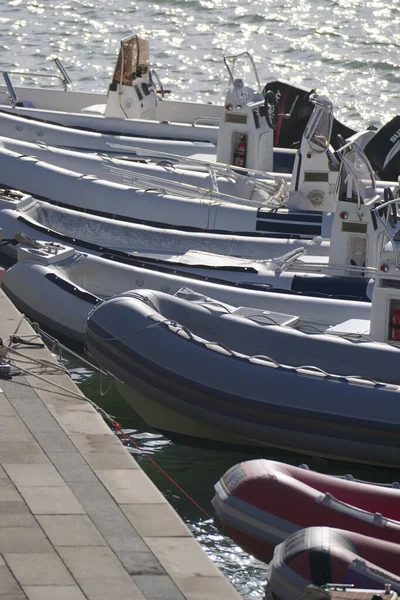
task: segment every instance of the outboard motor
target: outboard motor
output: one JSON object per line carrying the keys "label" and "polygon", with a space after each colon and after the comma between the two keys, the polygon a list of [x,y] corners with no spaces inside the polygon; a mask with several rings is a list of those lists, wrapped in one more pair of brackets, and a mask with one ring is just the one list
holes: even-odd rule
{"label": "outboard motor", "polygon": [[[296,87],[283,80],[275,80],[267,83],[262,91],[265,97],[268,91],[274,92],[278,105],[278,122],[275,130],[274,143],[274,147],[299,148],[304,131],[315,106],[311,99],[315,91],[300,87]],[[338,149],[343,144],[336,139],[339,134],[346,139],[356,133],[354,130],[344,125],[335,118],[333,121],[332,136],[331,143],[334,149]]]}
{"label": "outboard motor", "polygon": [[364,151],[372,165],[379,178],[385,181],[396,181],[400,175],[400,116],[396,116],[375,133],[375,134],[365,147]]}

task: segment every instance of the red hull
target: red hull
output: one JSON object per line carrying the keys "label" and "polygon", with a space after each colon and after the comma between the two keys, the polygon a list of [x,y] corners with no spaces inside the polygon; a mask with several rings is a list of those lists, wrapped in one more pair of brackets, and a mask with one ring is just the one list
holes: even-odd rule
{"label": "red hull", "polygon": [[397,483],[390,486],[380,485],[321,474],[306,469],[260,459],[239,464],[227,471],[216,486],[216,494],[213,501],[217,525],[245,550],[262,561],[269,562],[272,556],[273,548],[299,529],[316,526],[324,526],[352,531],[373,538],[400,543],[400,490]]}
{"label": "red hull", "polygon": [[324,527],[313,527],[296,532],[275,549],[274,556],[268,568],[268,577],[267,596],[272,600],[295,600],[306,595],[306,587],[311,584],[322,586],[332,582],[349,585],[365,589],[382,589],[386,583],[390,583],[393,590],[400,592],[400,545],[394,543],[371,538],[352,532]]}

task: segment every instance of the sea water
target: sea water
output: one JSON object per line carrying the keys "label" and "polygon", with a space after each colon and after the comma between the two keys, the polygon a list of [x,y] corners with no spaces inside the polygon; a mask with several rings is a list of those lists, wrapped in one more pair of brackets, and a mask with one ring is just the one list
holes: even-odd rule
{"label": "sea water", "polygon": [[[396,0],[161,0],[154,2],[139,0],[2,0],[0,15],[1,70],[55,72],[52,58],[61,59],[73,81],[72,89],[86,91],[106,91],[112,74],[120,39],[134,32],[150,40],[151,64],[157,71],[164,85],[177,98],[208,102],[221,102],[227,89],[227,75],[223,61],[223,55],[249,51],[256,62],[261,82],[280,78],[327,95],[333,101],[335,116],[351,127],[359,129],[370,124],[381,125],[400,112],[400,3]],[[105,396],[100,393],[100,381],[96,374],[71,362],[70,372],[87,395],[115,416],[132,437],[132,453],[188,525],[207,552],[247,600],[262,598],[266,567],[244,553],[215,529],[210,518],[200,511],[143,453],[149,456],[210,515],[213,486],[226,469],[239,461],[253,458],[240,452],[205,450],[174,444],[151,430],[124,404],[113,387]],[[357,477],[381,481],[399,479],[398,472],[327,461],[269,450],[262,453],[263,457],[297,464],[308,462],[310,468],[332,473],[351,472]],[[35,76],[33,84],[42,85],[44,81]],[[22,77],[24,84],[32,83],[31,77]]]}

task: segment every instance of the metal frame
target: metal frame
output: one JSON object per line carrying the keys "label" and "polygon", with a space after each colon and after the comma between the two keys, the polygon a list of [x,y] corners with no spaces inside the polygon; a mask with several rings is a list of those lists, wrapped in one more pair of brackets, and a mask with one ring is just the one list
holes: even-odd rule
{"label": "metal frame", "polygon": [[[395,203],[398,205],[400,202],[400,198],[395,198],[381,204],[373,209],[373,212],[382,225],[392,245],[395,258],[395,266],[396,270],[399,270],[400,266],[399,256],[396,250],[396,243],[393,235],[388,226],[387,221],[389,217],[390,210],[390,206]],[[382,218],[382,217],[379,213],[383,209],[387,208],[386,219]]]}
{"label": "metal frame", "polygon": [[60,72],[61,76],[57,74],[43,73],[44,72],[17,71],[13,70],[9,71],[2,71],[3,77],[6,83],[10,97],[10,99],[17,99],[14,101],[18,101],[15,91],[11,82],[10,74],[15,75],[19,75],[27,77],[42,77],[52,79],[58,79],[64,91],[68,91],[68,85],[72,85],[72,81],[61,61],[59,58],[54,58],[53,61]]}
{"label": "metal frame", "polygon": [[248,51],[246,51],[235,55],[228,55],[224,56],[223,60],[226,67],[227,68],[232,85],[235,90],[237,97],[238,102],[240,102],[239,96],[238,96],[235,84],[235,80],[230,66],[227,61],[236,61],[240,58],[244,56],[248,57],[253,68],[257,83],[258,87],[258,92],[261,93],[261,86],[256,66],[253,59],[251,55]]}
{"label": "metal frame", "polygon": [[[347,161],[346,156],[346,151],[355,148],[360,154],[360,156],[365,156],[363,151],[358,144],[353,141],[351,141],[337,151],[338,154],[342,162],[342,168],[345,167],[349,175],[351,175],[356,187],[358,199],[358,208],[360,211],[362,203],[361,200],[361,194],[358,183],[358,178],[353,169],[353,165]],[[372,184],[374,189],[376,189],[376,182],[375,175],[369,162],[366,158],[366,164],[368,168],[371,179]],[[338,186],[341,179],[338,176]]]}
{"label": "metal frame", "polygon": [[330,124],[329,133],[327,137],[327,147],[319,149],[312,148],[313,152],[321,153],[326,152],[329,146],[333,127],[333,106],[330,101],[314,93],[310,98],[310,100],[315,107],[304,132],[304,136],[309,143],[320,121],[321,115],[323,113],[328,113],[330,116]]}
{"label": "metal frame", "polygon": [[149,77],[151,84],[156,92],[156,87],[154,84],[153,77],[154,77],[158,84],[161,94],[161,99],[164,99],[165,94],[164,90],[163,85],[159,76],[155,69],[149,69]]}

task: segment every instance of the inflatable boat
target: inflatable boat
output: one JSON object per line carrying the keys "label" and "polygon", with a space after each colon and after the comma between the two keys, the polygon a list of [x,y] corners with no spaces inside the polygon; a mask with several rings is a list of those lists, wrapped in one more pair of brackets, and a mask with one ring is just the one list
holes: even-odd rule
{"label": "inflatable boat", "polygon": [[[248,198],[240,198],[204,188],[187,188],[181,185],[178,191],[165,190],[166,185],[142,184],[136,188],[129,185],[104,180],[39,161],[35,157],[18,154],[0,147],[0,166],[2,170],[1,186],[19,190],[60,206],[111,218],[158,227],[170,226],[201,231],[263,236],[276,232],[293,233],[310,238],[321,234],[323,227],[323,213],[300,210],[289,211],[285,206],[276,215],[272,214],[272,206],[276,206],[270,193],[264,191],[261,184],[259,196],[252,197],[253,185],[247,186]],[[274,189],[279,204],[281,183]]]}
{"label": "inflatable boat", "polygon": [[[284,81],[272,81],[262,89],[254,61],[248,52],[224,57],[224,64],[227,70],[229,87],[224,104],[186,102],[172,99],[165,93],[159,75],[150,67],[149,42],[133,34],[122,40],[114,71],[107,94],[91,94],[66,90],[71,81],[60,61],[56,61],[64,91],[53,88],[28,87],[14,86],[11,80],[13,73],[5,72],[4,77],[6,85],[0,87],[1,107],[9,112],[34,119],[88,130],[176,140],[204,140],[216,144],[219,124],[227,120],[235,121],[239,128],[244,118],[240,110],[244,103],[253,102],[251,118],[258,123],[264,116],[264,101],[268,90],[273,92],[275,115],[266,114],[269,119],[276,116],[276,146],[292,148],[299,142],[312,109],[309,101],[310,91],[303,88],[297,88]],[[335,120],[334,129],[335,138],[340,133],[344,138],[353,135],[354,131]],[[262,101],[262,111],[255,103]]]}
{"label": "inflatable boat", "polygon": [[[99,179],[94,175],[87,175],[65,168],[71,162],[76,169],[78,164],[87,162],[101,174],[104,164],[102,159],[87,159],[78,155],[66,156],[60,153],[48,153],[63,166],[49,164],[29,155],[14,152],[6,147],[0,148],[0,164],[3,168],[2,184],[10,188],[18,188],[25,192],[68,208],[85,211],[105,217],[127,220],[152,226],[172,225],[176,228],[241,234],[290,236],[294,234],[304,238],[311,238],[319,235],[329,237],[332,220],[332,211],[336,210],[338,193],[343,194],[343,179],[347,174],[347,161],[338,177],[339,163],[332,165],[326,143],[323,151],[308,152],[310,163],[303,159],[301,153],[296,155],[295,174],[288,190],[282,177],[270,183],[228,171],[218,176],[218,171],[211,173],[208,180],[213,182],[212,189],[184,184],[152,177],[145,173],[137,176],[136,187],[132,187],[136,175],[126,172],[130,185]],[[374,176],[365,155],[361,163],[365,169],[361,175],[369,182],[368,186],[358,173],[358,166],[351,175],[352,179],[359,177],[363,197],[370,196],[374,190]],[[302,144],[311,150],[313,137],[319,129],[318,123],[324,122],[320,114],[325,110],[322,105],[317,113],[305,134]],[[114,179],[123,180],[121,173],[117,170]],[[13,146],[12,142],[4,141],[4,145]]]}
{"label": "inflatable boat", "polygon": [[[387,589],[381,596],[376,593],[372,598],[384,598],[400,590],[400,544],[370,537],[346,530],[326,527],[312,527],[294,533],[276,548],[273,558],[268,568],[268,582],[265,596],[267,600],[296,600],[307,596],[309,584],[324,586],[334,581],[345,586],[351,586],[369,591]],[[365,597],[365,593],[360,592],[360,597]],[[357,593],[353,593],[353,598],[358,598]]]}
{"label": "inflatable boat", "polygon": [[[340,194],[337,198],[331,233],[332,243],[319,237],[308,240],[298,239],[294,233],[288,237],[268,236],[243,236],[181,230],[129,223],[56,206],[12,190],[3,192],[0,198],[0,215],[5,238],[12,239],[17,232],[46,241],[54,241],[96,254],[125,252],[134,253],[136,258],[146,258],[176,263],[182,269],[203,265],[220,270],[226,268],[262,274],[268,286],[307,293],[313,291],[310,276],[304,287],[298,288],[299,280],[296,273],[308,273],[320,276],[353,277],[373,277],[379,265],[385,240],[391,242],[390,231],[381,214],[394,223],[397,204],[385,204],[375,188],[373,176],[364,154],[354,143],[347,147],[339,179]],[[1,251],[12,259],[16,259],[16,246],[7,245]],[[336,280],[336,296],[343,295],[342,285]],[[392,197],[391,189],[385,188],[384,198]],[[319,281],[321,285],[327,285],[333,294],[331,283]],[[238,257],[263,260],[247,262]],[[365,291],[367,282],[361,283]],[[390,218],[386,214],[390,207]],[[322,287],[318,291],[325,293]]]}
{"label": "inflatable boat", "polygon": [[[141,146],[143,152],[167,152],[185,156],[191,155],[237,166],[262,170],[280,170],[291,171],[293,160],[293,150],[273,148],[275,123],[270,115],[275,106],[275,96],[271,91],[272,105],[264,98],[252,58],[247,52],[225,60],[229,75],[230,86],[223,107],[193,103],[167,102],[170,108],[170,118],[160,120],[157,115],[159,103],[150,71],[143,73],[143,64],[139,66],[141,76],[136,76],[138,66],[130,62],[129,57],[124,62],[122,78],[130,78],[129,82],[116,81],[121,74],[121,64],[116,65],[119,75],[115,75],[108,94],[107,105],[99,112],[98,105],[87,107],[77,114],[22,107],[23,119],[16,100],[11,110],[14,122],[19,121],[14,130],[14,136],[29,141],[45,141],[54,145],[67,147],[74,140],[82,150],[84,142],[94,145],[93,132],[105,134],[105,141],[100,136],[100,145],[106,143],[110,152],[117,153],[126,152],[132,154],[132,145]],[[246,85],[240,73],[233,74],[243,62],[242,67],[254,73],[254,89]],[[7,119],[6,106],[0,116],[2,134],[9,137],[12,121]],[[172,113],[181,107],[183,112],[177,119],[185,122],[171,122]],[[9,87],[9,98],[17,97],[12,88],[10,78],[4,75]],[[277,160],[273,164],[273,154]]]}
{"label": "inflatable boat", "polygon": [[[256,252],[246,236],[234,242],[231,237],[225,236],[211,235],[209,240],[200,234],[181,234],[153,229],[152,233],[141,231],[145,226],[129,225],[60,208],[20,195],[0,199],[0,210],[5,238],[12,238],[18,232],[34,238],[39,232],[44,234],[44,240],[73,246],[78,250],[137,267],[185,273],[189,276],[212,277],[237,285],[246,285],[278,291],[300,292],[304,295],[318,294],[333,297],[369,301],[370,278],[374,277],[383,255],[389,258],[398,245],[392,238],[390,229],[382,215],[392,219],[398,203],[383,202],[372,186],[368,186],[365,171],[361,169],[362,153],[355,147],[347,152],[341,177],[346,181],[345,192],[339,197],[333,222],[331,244],[321,240],[303,241],[303,246],[297,245],[293,239],[264,238],[258,249],[264,252],[264,260],[237,256],[246,252]],[[179,237],[181,246],[196,243],[200,250],[190,248],[180,252],[167,246]],[[2,251],[12,258],[17,252],[15,245],[5,245]],[[37,253],[29,253],[29,264],[19,269],[30,268],[34,259],[43,260]],[[210,250],[217,246],[226,248],[228,254],[223,255]],[[143,238],[147,241],[150,235],[151,246],[139,250]],[[135,232],[136,249],[129,247]],[[363,198],[361,194],[363,189],[371,195]],[[95,242],[99,236],[103,241],[102,246]],[[121,250],[125,243],[131,253]],[[105,228],[96,239],[99,227]],[[279,249],[289,251],[279,255]],[[329,249],[329,256],[322,255]],[[354,173],[354,182],[349,184]],[[111,247],[104,245],[107,240]],[[120,247],[114,248],[116,241]],[[359,233],[355,236],[354,227]]]}
{"label": "inflatable boat", "polygon": [[[107,95],[66,91],[71,80],[59,60],[54,61],[60,70],[64,91],[35,87],[14,87],[11,81],[11,73],[3,72],[6,86],[0,86],[0,102],[4,113],[27,117],[35,122],[36,134],[28,140],[35,141],[45,134],[42,126],[45,122],[115,136],[135,136],[142,139],[144,147],[187,155],[192,154],[213,155],[223,126],[230,123],[232,130],[217,152],[217,161],[252,168],[249,150],[254,138],[261,141],[260,148],[264,147],[268,136],[268,144],[277,148],[287,148],[289,153],[277,152],[274,170],[279,171],[290,162],[290,149],[298,147],[306,125],[313,109],[310,99],[313,92],[280,80],[268,82],[262,90],[253,59],[248,52],[223,58],[228,74],[229,88],[223,105],[187,102],[167,99],[158,75],[150,67],[148,41],[131,34],[120,42],[120,49],[111,83]],[[396,140],[400,117],[396,117],[377,132],[374,128],[369,128],[369,136],[365,138],[367,155],[382,180],[396,180],[400,173],[400,155]],[[339,149],[342,140],[357,133],[335,119],[333,123],[333,146]],[[109,152],[121,151],[121,143],[109,144]],[[3,126],[0,115],[2,135],[8,135]],[[254,126],[252,132],[245,131],[249,125]],[[189,146],[194,143],[201,144],[197,149]],[[271,130],[263,131],[265,123]]]}
{"label": "inflatable boat", "polygon": [[[241,436],[256,445],[272,446],[325,456],[384,465],[398,465],[400,460],[396,408],[399,381],[398,368],[400,345],[399,304],[400,300],[399,259],[396,241],[388,229],[389,243],[394,252],[383,256],[375,278],[370,316],[366,319],[360,315],[360,304],[355,302],[353,316],[328,327],[315,327],[316,312],[323,304],[322,299],[304,297],[312,319],[298,318],[299,297],[281,295],[282,303],[275,314],[258,314],[227,306],[212,301],[188,292],[181,298],[153,292],[127,293],[100,304],[90,315],[85,327],[85,341],[94,359],[117,378],[121,392],[149,424],[173,437],[192,435],[201,439],[227,440],[227,433]],[[342,310],[343,301],[333,300],[333,305],[324,318],[332,320],[334,310]],[[202,426],[213,423],[211,434]],[[247,315],[243,321],[231,316]],[[386,218],[394,214],[386,207]],[[147,326],[154,321],[158,327]],[[282,305],[286,301],[287,313]]]}
{"label": "inflatable boat", "polygon": [[[192,231],[172,226],[156,227],[114,219],[62,207],[38,199],[14,189],[0,189],[0,217],[4,239],[12,239],[20,231],[31,238],[49,242],[58,242],[85,252],[100,254],[111,251],[115,254],[120,252],[144,256],[152,255],[161,258],[182,255],[195,249],[204,252],[230,256],[264,260],[269,257],[278,257],[298,249],[308,251],[314,256],[324,257],[329,254],[330,240],[319,238],[303,239],[294,234],[281,237],[277,234],[269,236],[245,235],[232,235],[203,231]],[[0,253],[13,261],[17,260],[17,247],[12,244],[0,246]]]}
{"label": "inflatable boat", "polygon": [[[279,314],[260,312],[241,307],[233,308],[189,292],[173,296],[151,291],[132,291],[112,298],[98,305],[89,315],[84,330],[86,344],[93,360],[115,376],[118,388],[126,399],[149,424],[174,439],[197,438],[198,443],[208,440],[245,445],[270,446],[329,457],[342,457],[348,460],[384,464],[400,464],[398,401],[399,385],[374,381],[374,364],[357,359],[357,352],[352,352],[354,375],[341,375],[337,365],[333,360],[329,372],[310,365],[299,356],[299,366],[275,360],[273,349],[264,344],[264,330],[301,326],[301,320],[294,315],[298,300],[290,297],[291,312],[283,314],[283,302]],[[380,348],[398,364],[398,349],[371,343],[372,353]],[[317,319],[317,309],[323,305],[322,299],[302,298],[307,301],[309,311]],[[332,344],[342,349],[352,341],[332,337]],[[343,301],[332,301],[336,309],[343,308]],[[362,306],[354,301],[355,316]]]}
{"label": "inflatable boat", "polygon": [[[400,458],[395,407],[399,390],[398,366],[400,346],[399,302],[400,298],[398,242],[388,229],[390,252],[386,255],[386,245],[375,278],[370,316],[363,318],[355,301],[353,316],[327,327],[315,327],[317,309],[323,305],[322,299],[306,298],[311,319],[298,317],[299,299],[289,295],[288,313],[284,313],[283,302],[275,314],[257,314],[211,301],[192,293],[186,293],[182,299],[153,292],[127,293],[104,302],[91,313],[85,326],[85,340],[95,360],[116,377],[123,395],[135,403],[135,409],[154,427],[174,437],[186,434],[208,439],[209,433],[201,428],[206,423],[215,425],[212,439],[218,439],[218,426],[224,442],[227,433],[238,434],[260,446],[269,445],[314,454],[386,465],[399,465]],[[333,300],[333,311],[343,308],[343,301]],[[389,207],[396,200],[390,200],[385,208],[387,219],[393,214]],[[244,322],[231,316],[247,315]],[[332,319],[333,312],[325,312],[325,319]],[[303,374],[303,368],[307,374],[292,380],[293,375]],[[160,326],[154,328],[147,325],[153,321]],[[169,343],[173,352],[165,351]]]}
{"label": "inflatable boat", "polygon": [[[262,246],[266,258],[286,246],[289,250],[286,254],[259,260],[232,255],[254,247],[245,239],[234,242],[226,235],[226,247],[231,255],[222,255],[211,251],[218,243],[221,248],[223,236],[215,235],[203,240],[204,250],[168,250],[168,245],[179,237],[181,246],[193,242],[200,243],[200,236],[193,233],[181,236],[171,231],[169,236],[161,230],[157,233],[137,231],[137,249],[130,253],[96,244],[96,236],[115,245],[114,233],[120,247],[124,244],[122,232],[126,235],[126,244],[132,243],[129,233],[134,233],[134,226],[122,226],[116,222],[91,222],[87,215],[81,215],[28,198],[0,200],[0,213],[6,238],[11,238],[18,232],[33,237],[37,232],[45,233],[47,244],[40,243],[32,249],[22,249],[19,253],[20,264],[7,277],[7,288],[16,301],[27,303],[33,311],[42,302],[35,292],[43,287],[40,273],[62,271],[63,277],[89,290],[86,284],[87,273],[91,273],[94,293],[104,297],[127,290],[129,286],[124,278],[112,288],[103,289],[103,272],[110,270],[110,262],[114,273],[113,281],[118,282],[119,273],[130,274],[148,286],[150,279],[159,290],[159,276],[170,273],[180,284],[172,293],[191,279],[218,283],[256,290],[276,291],[305,296],[370,301],[372,292],[371,277],[375,277],[379,266],[386,260],[395,264],[398,256],[398,244],[389,225],[397,214],[397,200],[383,202],[368,183],[359,150],[355,147],[346,154],[342,176],[346,183],[345,190],[338,200],[333,225],[328,257],[322,255],[327,249],[326,242],[305,242],[303,247],[294,246],[295,240],[265,239]],[[330,335],[313,336],[306,332],[271,327],[265,329],[265,344],[274,349],[279,360],[297,364],[307,356],[310,363],[329,370],[336,348]],[[18,251],[14,245],[3,246],[3,252],[10,256]],[[138,246],[149,239],[153,245],[139,251]],[[347,357],[349,375],[355,366],[354,361]],[[102,225],[107,235],[98,236],[98,228]],[[58,232],[69,227],[69,237]],[[30,290],[19,283],[30,280]],[[329,314],[329,323],[335,325],[333,313]],[[43,224],[51,223],[56,230],[47,229]],[[74,266],[77,261],[81,269],[76,273]],[[79,232],[81,239],[72,236],[74,231]],[[67,247],[71,242],[77,251]],[[360,196],[363,190],[371,195]],[[88,242],[87,228],[91,232]],[[319,362],[323,356],[325,363]],[[80,273],[85,273],[83,280]]]}
{"label": "inflatable boat", "polygon": [[[17,249],[18,263],[8,269],[3,278],[2,287],[18,307],[25,313],[55,331],[72,338],[82,340],[82,326],[92,305],[105,298],[136,288],[145,287],[175,295],[184,286],[203,294],[211,294],[220,301],[275,310],[293,309],[293,298],[296,297],[296,309],[300,315],[310,318],[313,323],[334,324],[338,319],[349,318],[357,314],[369,318],[370,309],[367,295],[370,287],[366,278],[356,278],[352,286],[350,281],[340,291],[341,278],[332,278],[330,285],[325,285],[319,276],[306,275],[285,280],[290,289],[286,294],[276,293],[284,289],[271,290],[264,277],[256,268],[249,268],[249,261],[235,262],[233,258],[223,257],[223,263],[206,263],[207,255],[187,253],[186,264],[181,256],[181,263],[166,256],[135,256],[102,250],[98,255],[80,251],[57,242],[38,242],[32,240],[29,246],[19,245]],[[343,299],[335,300],[331,299],[332,293],[343,294]],[[309,298],[303,293],[306,285],[310,296],[317,296]],[[18,234],[19,239],[24,240],[24,234]],[[296,290],[296,286],[304,289],[300,292]],[[45,296],[49,302],[42,302]]]}
{"label": "inflatable boat", "polygon": [[397,481],[391,485],[383,485],[356,480],[350,474],[342,477],[323,474],[309,470],[307,466],[298,467],[269,460],[258,459],[237,464],[228,470],[217,483],[212,503],[217,527],[247,552],[264,562],[270,562],[275,547],[293,534],[300,532],[296,540],[303,539],[300,530],[311,527],[322,526],[345,529],[366,536],[400,544],[400,486]]}

